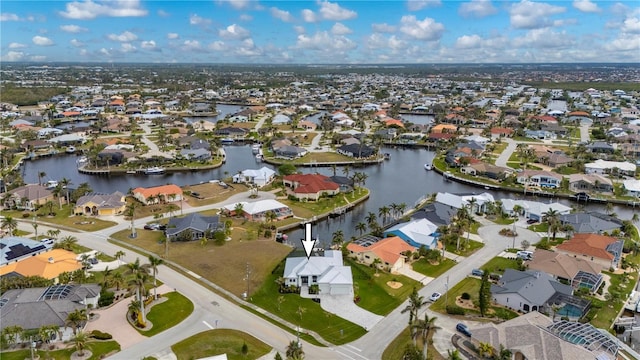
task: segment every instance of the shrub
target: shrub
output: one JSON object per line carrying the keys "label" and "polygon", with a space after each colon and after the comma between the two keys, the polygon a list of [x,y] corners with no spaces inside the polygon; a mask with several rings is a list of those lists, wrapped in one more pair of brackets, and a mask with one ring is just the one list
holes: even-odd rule
{"label": "shrub", "polygon": [[115,295],[112,291],[102,290],[100,296],[98,303],[98,307],[102,307],[110,305],[114,302]]}
{"label": "shrub", "polygon": [[98,330],[93,330],[91,333],[91,337],[92,337],[98,340],[110,340],[112,339],[112,335],[108,333],[102,332]]}
{"label": "shrub", "polygon": [[243,355],[247,355],[249,351],[248,348],[248,346],[245,341],[242,346],[241,351]]}
{"label": "shrub", "polygon": [[464,300],[469,300],[471,297],[469,293],[465,292],[463,294],[462,292],[461,298]]}
{"label": "shrub", "polygon": [[454,315],[465,315],[465,309],[456,305],[448,305],[446,308],[446,310],[447,314]]}

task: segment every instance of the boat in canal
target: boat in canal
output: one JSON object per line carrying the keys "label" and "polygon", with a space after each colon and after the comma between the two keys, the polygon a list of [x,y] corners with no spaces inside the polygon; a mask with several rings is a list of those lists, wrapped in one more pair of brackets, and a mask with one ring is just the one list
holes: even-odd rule
{"label": "boat in canal", "polygon": [[157,175],[164,174],[166,170],[162,167],[154,166],[155,167],[151,167],[144,170],[145,175]]}
{"label": "boat in canal", "polygon": [[433,166],[432,167],[432,163],[425,163],[424,166],[425,170],[429,171],[432,170]]}

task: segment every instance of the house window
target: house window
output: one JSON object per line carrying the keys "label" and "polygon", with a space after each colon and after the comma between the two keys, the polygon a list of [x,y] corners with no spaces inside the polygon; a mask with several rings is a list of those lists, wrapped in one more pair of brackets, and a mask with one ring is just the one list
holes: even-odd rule
{"label": "house window", "polygon": [[301,280],[302,285],[307,285],[309,283],[308,276],[303,276],[302,275]]}
{"label": "house window", "polygon": [[369,255],[365,255],[365,257],[366,259],[370,259],[370,256]]}
{"label": "house window", "polygon": [[315,283],[316,283],[318,279],[317,280],[317,276],[312,276],[312,282]]}

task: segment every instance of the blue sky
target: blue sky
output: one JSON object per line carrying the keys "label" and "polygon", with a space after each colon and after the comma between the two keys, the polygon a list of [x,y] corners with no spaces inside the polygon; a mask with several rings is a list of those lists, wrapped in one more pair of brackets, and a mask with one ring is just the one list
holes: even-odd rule
{"label": "blue sky", "polygon": [[640,1],[500,1],[482,0],[460,1],[434,0],[386,1],[268,1],[242,0],[166,1],[111,0],[107,1],[20,1],[2,0],[0,11],[0,61],[31,61],[209,63],[457,63],[582,62],[640,62]]}

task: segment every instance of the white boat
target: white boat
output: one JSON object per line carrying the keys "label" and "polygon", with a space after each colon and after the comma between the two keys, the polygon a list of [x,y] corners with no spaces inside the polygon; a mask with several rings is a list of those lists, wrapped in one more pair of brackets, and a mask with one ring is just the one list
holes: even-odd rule
{"label": "white boat", "polygon": [[234,139],[230,138],[223,138],[222,140],[221,138],[221,143],[224,144],[230,144],[234,143]]}
{"label": "white boat", "polygon": [[66,152],[69,153],[75,153],[76,149],[74,146],[69,146],[66,148]]}
{"label": "white boat", "polygon": [[165,168],[156,166],[152,167],[145,169],[144,173],[147,175],[151,175],[164,174],[165,172]]}
{"label": "white boat", "polygon": [[251,146],[253,154],[258,154],[260,151],[262,146],[260,145],[262,144],[254,144]]}
{"label": "white boat", "polygon": [[424,166],[425,170],[429,170],[428,171],[432,170],[433,166],[432,163],[425,163]]}
{"label": "white boat", "polygon": [[53,189],[57,187],[58,185],[58,181],[54,180],[49,180],[48,182],[47,180],[46,187],[48,189]]}
{"label": "white boat", "polygon": [[85,156],[83,156],[79,158],[78,157],[77,162],[79,164],[83,164],[88,162],[88,158]]}
{"label": "white boat", "polygon": [[262,162],[264,158],[262,153],[261,155],[260,153],[255,155],[255,159],[260,162]]}

